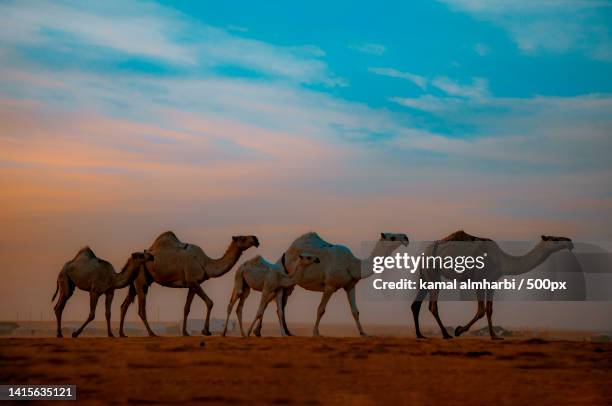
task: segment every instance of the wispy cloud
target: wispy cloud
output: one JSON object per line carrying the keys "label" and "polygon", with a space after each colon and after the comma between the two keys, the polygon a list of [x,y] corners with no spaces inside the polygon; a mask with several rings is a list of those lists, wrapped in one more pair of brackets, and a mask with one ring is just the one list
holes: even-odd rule
{"label": "wispy cloud", "polygon": [[451,96],[455,96],[464,98],[477,99],[482,98],[488,95],[488,83],[486,79],[482,78],[473,78],[471,84],[462,84],[447,77],[436,77],[431,82],[433,86],[441,90],[445,93]]}
{"label": "wispy cloud", "polygon": [[410,81],[422,89],[425,89],[427,86],[427,80],[425,77],[408,72],[404,72],[391,68],[379,68],[373,67],[368,69],[371,72],[379,75],[408,80]]}
{"label": "wispy cloud", "polygon": [[[441,76],[430,78],[412,73],[391,68],[382,68],[372,67],[367,70],[378,75],[407,80],[413,83],[421,89],[425,91],[429,87],[436,88],[449,96],[465,98],[482,98],[488,95],[488,80],[478,77],[472,78],[472,83],[464,84],[445,76]],[[393,101],[397,102],[401,99],[393,98]],[[401,103],[407,105],[412,103]]]}
{"label": "wispy cloud", "polygon": [[482,43],[478,43],[474,45],[474,50],[477,54],[481,56],[485,56],[489,54],[490,49],[489,48],[486,44]]}
{"label": "wispy cloud", "polygon": [[609,22],[609,11],[612,5],[609,1],[590,0],[538,0],[532,1],[526,0],[514,1],[492,0],[439,0],[455,10],[468,13],[478,19],[489,21],[502,27],[507,31],[517,44],[520,49],[526,52],[534,52],[542,50],[556,52],[581,51],[593,58],[612,62],[612,39]]}
{"label": "wispy cloud", "polygon": [[[120,54],[114,57],[120,60],[123,56],[148,58],[171,65],[176,65],[188,69],[211,69],[233,66],[277,78],[305,83],[319,83],[331,86],[346,84],[344,80],[331,74],[325,62],[320,59],[325,53],[313,45],[297,46],[279,46],[239,36],[234,29],[225,30],[203,24],[171,10],[151,3],[134,3],[127,7],[120,7],[121,3],[107,2],[105,6],[82,3],[62,2],[31,2],[1,3],[0,47],[4,48],[14,46],[32,47],[44,54],[57,53],[65,57],[94,59],[113,57],[107,53],[112,50]],[[92,51],[93,46],[105,51],[104,55]],[[112,29],[107,29],[112,21]]]}
{"label": "wispy cloud", "polygon": [[381,55],[385,53],[387,49],[385,45],[377,43],[362,43],[358,44],[354,44],[349,46],[349,48],[356,50],[363,53],[375,55]]}

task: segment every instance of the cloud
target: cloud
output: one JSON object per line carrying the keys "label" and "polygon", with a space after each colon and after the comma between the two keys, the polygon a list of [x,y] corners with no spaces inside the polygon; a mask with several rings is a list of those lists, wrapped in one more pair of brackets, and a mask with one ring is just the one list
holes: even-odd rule
{"label": "cloud", "polygon": [[441,90],[448,95],[453,96],[475,99],[482,98],[488,95],[488,83],[486,79],[482,78],[472,78],[472,84],[466,85],[460,83],[447,77],[436,77],[431,83],[433,86]]}
{"label": "cloud", "polygon": [[525,52],[536,52],[540,51],[559,52],[581,51],[592,58],[610,62],[612,58],[612,37],[610,33],[608,20],[612,3],[607,1],[571,0],[560,1],[538,0],[534,1],[522,0],[518,1],[488,0],[440,0],[454,10],[467,13],[478,19],[491,22],[500,26],[506,30],[517,44],[519,48]]}
{"label": "cloud", "polygon": [[474,45],[474,50],[478,55],[483,56],[485,56],[489,54],[490,49],[489,48],[486,44],[482,43],[478,43]]}
{"label": "cloud", "polygon": [[380,75],[408,80],[410,81],[422,89],[425,89],[427,86],[427,79],[422,76],[417,75],[412,73],[399,71],[395,69],[391,68],[369,68],[370,72]]}
{"label": "cloud", "polygon": [[361,43],[359,44],[350,45],[349,48],[356,50],[363,53],[374,55],[381,55],[385,53],[387,49],[385,45],[377,43]]}
{"label": "cloud", "polygon": [[[478,77],[472,78],[472,84],[463,84],[446,76],[441,76],[431,79],[408,72],[402,71],[392,68],[372,68],[367,69],[371,72],[378,75],[407,80],[413,83],[424,91],[430,86],[439,90],[450,96],[466,98],[482,98],[488,95],[488,80]],[[400,100],[395,98],[394,101]]]}
{"label": "cloud", "polygon": [[[0,49],[7,50],[16,46],[33,48],[46,56],[59,55],[61,60],[86,58],[84,62],[92,63],[101,58],[125,59],[139,57],[190,70],[212,69],[235,66],[275,78],[303,83],[318,83],[330,86],[345,85],[346,81],[331,74],[326,64],[320,59],[325,53],[318,48],[310,45],[300,46],[279,46],[237,35],[235,28],[224,30],[195,21],[173,10],[150,3],[135,2],[127,7],[121,3],[108,2],[103,6],[88,3],[56,2],[33,2],[9,2],[0,4]],[[110,21],[113,29],[108,30]],[[110,55],[111,50],[118,55]]]}

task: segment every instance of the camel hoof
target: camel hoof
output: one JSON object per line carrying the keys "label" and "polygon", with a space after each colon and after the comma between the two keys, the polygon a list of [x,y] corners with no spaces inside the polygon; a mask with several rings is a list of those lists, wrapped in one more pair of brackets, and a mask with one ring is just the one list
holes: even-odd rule
{"label": "camel hoof", "polygon": [[62,333],[58,333],[57,336],[57,338],[63,338],[63,334]]}
{"label": "camel hoof", "polygon": [[261,337],[261,332],[258,331],[253,334],[257,337]]}
{"label": "camel hoof", "polygon": [[504,338],[503,337],[493,336],[490,338],[493,340],[504,340]]}
{"label": "camel hoof", "polygon": [[122,332],[121,332],[119,336],[122,338],[127,338],[128,336]]}
{"label": "camel hoof", "polygon": [[182,333],[182,336],[187,337],[191,336],[185,331]]}
{"label": "camel hoof", "polygon": [[115,336],[111,333],[112,334],[108,334],[108,337],[111,338],[115,338]]}
{"label": "camel hoof", "polygon": [[460,326],[457,326],[454,333],[456,337],[460,336],[465,331],[464,327]]}
{"label": "camel hoof", "polygon": [[155,333],[151,332],[149,333],[149,337],[157,337],[157,335]]}
{"label": "camel hoof", "polygon": [[448,340],[452,339],[453,337],[450,335],[445,335],[444,334],[443,339]]}
{"label": "camel hoof", "polygon": [[421,334],[417,334],[417,339],[426,339],[429,338]]}
{"label": "camel hoof", "polygon": [[202,330],[202,335],[209,336],[213,335],[212,334],[209,330]]}
{"label": "camel hoof", "polygon": [[360,336],[363,337],[368,337],[368,334],[364,332],[360,332]]}
{"label": "camel hoof", "polygon": [[74,332],[70,335],[74,338],[77,338],[79,335],[79,333],[75,332]]}

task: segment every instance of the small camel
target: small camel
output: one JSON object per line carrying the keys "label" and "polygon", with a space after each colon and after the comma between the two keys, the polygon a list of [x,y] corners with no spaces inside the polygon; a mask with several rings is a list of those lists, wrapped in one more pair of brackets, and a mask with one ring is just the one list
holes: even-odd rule
{"label": "small camel", "polygon": [[188,336],[186,325],[192,301],[196,293],[206,304],[206,314],[204,327],[202,331],[203,335],[210,335],[209,324],[213,302],[205,293],[200,285],[207,279],[221,277],[233,267],[239,259],[243,252],[253,246],[258,247],[259,242],[256,236],[233,236],[229,246],[221,258],[213,259],[207,256],[199,246],[192,244],[181,242],[173,232],[167,231],[158,236],[149,250],[155,257],[154,261],[146,265],[130,286],[129,292],[121,307],[120,336],[125,337],[123,330],[125,315],[134,298],[138,295],[138,312],[150,336],[155,336],[148,323],[146,313],[146,296],[149,286],[154,282],[167,287],[189,289],[184,309],[184,316],[182,330],[183,336]]}
{"label": "small camel", "polygon": [[[521,256],[515,256],[506,253],[491,239],[472,236],[460,230],[428,246],[424,252],[425,256],[453,257],[464,256],[486,256],[485,267],[480,271],[466,271],[460,274],[451,269],[420,269],[420,278],[429,281],[440,281],[442,276],[451,280],[481,280],[485,279],[490,282],[496,281],[505,275],[512,276],[524,274],[532,270],[541,264],[550,256],[558,251],[566,249],[573,250],[573,242],[567,237],[541,236],[541,240],[531,251]],[[477,290],[476,294],[478,303],[477,312],[473,319],[464,326],[457,326],[454,335],[458,336],[469,330],[474,323],[486,315],[491,339],[501,339],[494,331],[492,323],[493,301],[494,290]],[[419,325],[419,314],[422,302],[429,293],[429,308],[441,330],[444,339],[451,339],[439,316],[437,302],[439,290],[418,290],[417,295],[411,306],[414,320],[417,338],[425,338],[421,333]]]}
{"label": "small camel", "polygon": [[56,290],[51,301],[55,300],[59,291],[59,298],[54,307],[57,320],[57,337],[63,337],[61,326],[62,313],[68,300],[72,295],[76,287],[90,293],[90,310],[88,318],[80,328],[72,333],[72,337],[78,337],[86,326],[94,319],[96,307],[100,295],[105,294],[106,317],[108,336],[113,337],[110,325],[111,307],[115,289],[120,289],[132,283],[145,263],[154,259],[153,254],[146,252],[136,252],[131,255],[120,273],[116,273],[112,265],[108,262],[97,257],[89,247],[84,247],[77,253],[75,257],[64,265],[58,276]]}
{"label": "small camel", "polygon": [[300,255],[300,259],[296,272],[289,276],[285,268],[285,259],[284,254],[281,260],[281,264],[272,264],[259,255],[241,265],[236,272],[234,288],[227,310],[227,315],[222,336],[226,335],[230,315],[234,305],[238,301],[236,312],[242,336],[246,337],[243,329],[242,318],[242,310],[245,300],[249,295],[251,289],[262,292],[260,304],[254,321],[249,330],[248,336],[258,321],[255,336],[260,336],[262,318],[267,306],[272,299],[276,298],[277,312],[282,337],[287,335],[283,323],[282,304],[283,288],[293,287],[303,275],[303,270],[311,264],[320,262],[318,257],[305,253]]}
{"label": "small camel", "polygon": [[[349,248],[341,245],[331,244],[322,239],[318,234],[311,232],[297,238],[285,253],[286,259],[286,267],[290,275],[296,272],[300,254],[307,252],[320,258],[320,263],[309,266],[298,283],[302,288],[313,291],[322,291],[323,295],[317,310],[317,317],[313,332],[313,336],[319,336],[319,324],[331,295],[341,288],[345,290],[357,328],[361,336],[366,336],[359,320],[359,312],[357,308],[355,286],[361,280],[373,275],[372,261],[375,256],[388,256],[402,245],[408,246],[409,240],[405,234],[387,233],[382,233],[380,238],[369,257],[363,260],[354,256]],[[283,315],[286,299],[291,293],[293,288],[284,289],[284,295],[282,300],[283,308]]]}

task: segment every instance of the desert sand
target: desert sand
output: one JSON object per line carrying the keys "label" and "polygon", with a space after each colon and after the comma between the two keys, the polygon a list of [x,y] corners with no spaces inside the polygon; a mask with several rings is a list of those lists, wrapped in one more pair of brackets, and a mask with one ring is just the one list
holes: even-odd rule
{"label": "desert sand", "polygon": [[195,337],[119,338],[85,337],[77,338],[0,338],[0,382],[17,384],[76,384],[78,401],[89,404],[124,403],[147,404],[195,403],[336,404],[480,404],[612,404],[612,344],[569,341],[549,341],[538,338],[524,339],[513,338],[494,342],[486,338],[458,338],[447,341],[437,338],[422,340],[398,337],[338,338],[280,337],[248,338]]}

